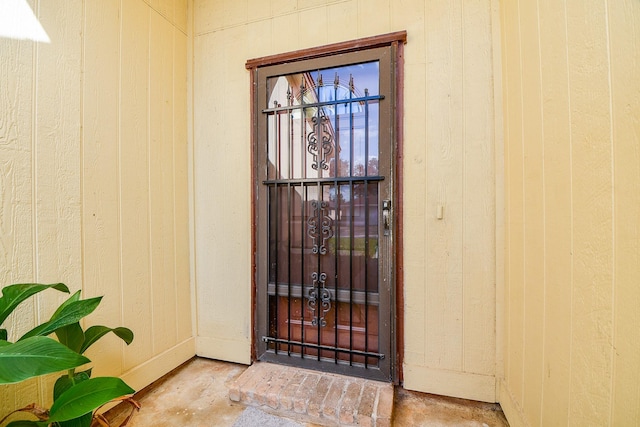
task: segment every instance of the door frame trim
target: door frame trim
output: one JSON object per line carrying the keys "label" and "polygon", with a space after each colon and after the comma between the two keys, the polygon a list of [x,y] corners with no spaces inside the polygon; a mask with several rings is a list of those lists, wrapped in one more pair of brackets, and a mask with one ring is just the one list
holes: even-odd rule
{"label": "door frame trim", "polygon": [[400,31],[391,33],[294,51],[251,59],[246,62],[245,67],[250,72],[251,140],[251,251],[251,279],[251,362],[258,360],[258,338],[256,334],[257,294],[257,211],[258,207],[256,201],[259,183],[256,179],[258,129],[259,111],[255,108],[258,84],[257,78],[258,68],[290,62],[294,62],[336,55],[344,53],[391,46],[394,54],[391,59],[395,77],[395,102],[392,115],[395,119],[393,130],[393,149],[395,156],[392,167],[394,171],[394,195],[395,199],[393,212],[394,260],[394,268],[395,292],[392,293],[392,305],[395,317],[391,329],[392,348],[395,348],[395,357],[391,368],[394,384],[401,384],[403,380],[404,334],[404,279],[403,256],[403,162],[404,58],[404,45],[407,41],[407,31]]}

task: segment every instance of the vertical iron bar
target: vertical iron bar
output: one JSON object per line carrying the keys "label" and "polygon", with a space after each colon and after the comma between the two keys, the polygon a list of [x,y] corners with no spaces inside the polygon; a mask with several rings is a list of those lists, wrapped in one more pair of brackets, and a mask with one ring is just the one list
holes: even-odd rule
{"label": "vertical iron bar", "polygon": [[289,137],[290,163],[290,171],[291,179],[295,179],[295,168],[294,151],[295,153],[294,146],[294,122],[293,113],[290,109],[289,116],[289,132],[288,139]]}
{"label": "vertical iron bar", "polygon": [[[305,208],[307,196],[307,189],[305,185],[301,182],[301,253],[301,259],[300,266],[301,270],[300,281],[301,296],[300,300],[301,316],[301,343],[304,344],[305,314],[305,305],[304,284],[305,280],[304,271],[305,235],[306,237],[305,229],[306,219],[305,221],[306,214],[306,210]],[[305,347],[301,346],[300,350],[301,358],[304,358],[304,353]]]}
{"label": "vertical iron bar", "polygon": [[[365,336],[365,346],[364,351],[368,352],[368,340],[369,336],[368,319],[368,290],[369,280],[368,276],[369,250],[369,215],[368,180],[365,178],[364,186],[365,208],[364,206],[365,216],[365,238],[364,271],[364,292],[365,300],[364,304],[365,316],[365,324],[364,328]],[[365,176],[368,177],[369,146],[369,106],[368,101],[365,101],[365,121],[364,125],[365,129]],[[368,366],[368,357],[365,353],[365,370]],[[368,89],[364,88],[365,97],[369,96]]]}
{"label": "vertical iron bar", "polygon": [[[333,106],[334,110],[334,127],[335,149],[334,156],[335,168],[335,178],[337,179],[340,175],[340,159],[339,155],[340,149],[340,143],[339,120],[339,114],[338,112],[339,106],[337,103]],[[339,78],[338,73],[336,71],[334,82],[334,99],[336,102],[338,98]]]}
{"label": "vertical iron bar", "polygon": [[[335,241],[334,268],[334,293],[335,297],[334,320],[334,346],[336,350],[334,353],[334,363],[338,363],[339,332],[338,325],[339,300],[338,297],[339,268],[340,266],[339,259],[341,238],[340,234],[341,224],[341,216],[340,212],[341,206],[341,193],[338,181],[340,167],[339,150],[340,152],[338,104],[334,105],[334,137],[335,141],[334,164],[334,176],[335,182],[334,187],[336,200],[335,221],[334,221],[336,229],[334,240]],[[337,100],[338,95],[339,79],[338,74],[336,71],[334,82],[334,100]]]}
{"label": "vertical iron bar", "polygon": [[[267,225],[267,243],[268,247],[267,252],[268,271],[266,288],[265,292],[266,296],[267,320],[267,330],[269,335],[271,332],[269,325],[272,314],[270,311],[268,286],[270,281],[271,275],[271,267],[274,263],[274,258],[273,254],[271,250],[271,227],[272,215],[271,211],[272,201],[272,193],[273,187],[268,187],[267,192],[267,207],[266,211],[267,219],[266,217]],[[277,339],[277,336],[272,337]]]}
{"label": "vertical iron bar", "polygon": [[304,98],[305,86],[304,82],[305,80],[305,73],[301,73],[302,81],[300,89],[300,102],[301,108],[300,110],[301,114],[300,118],[301,126],[301,140],[302,144],[301,157],[302,162],[301,167],[301,178],[307,178],[306,155],[307,148],[306,143],[306,111],[304,106],[305,102]]}
{"label": "vertical iron bar", "polygon": [[[355,202],[354,187],[353,181],[350,179],[350,196],[351,200],[350,207],[350,239],[349,262],[350,279],[349,292],[349,347],[350,351],[349,356],[349,361],[350,367],[353,363],[353,279],[353,263],[354,241],[354,206]],[[350,145],[349,177],[353,177],[354,145],[354,131],[353,108],[353,91],[354,87],[353,82],[353,76],[350,74],[349,89],[349,103]]]}
{"label": "vertical iron bar", "polygon": [[[279,188],[277,182],[274,186],[274,193],[275,202],[274,200],[275,210],[274,216],[275,226],[275,241],[274,245],[275,251],[275,274],[274,278],[275,286],[275,309],[274,307],[275,315],[275,329],[274,331],[276,338],[279,338],[278,331],[278,308],[279,304],[278,297],[278,284],[279,262],[278,258],[279,246]],[[278,355],[278,343],[275,346],[275,354]],[[278,173],[277,167],[276,172]]]}
{"label": "vertical iron bar", "polygon": [[[368,175],[369,150],[369,101],[365,99],[364,103],[365,113],[365,122],[364,126],[365,134],[365,139],[364,143],[365,147],[365,177],[369,176]],[[366,87],[364,90],[365,97],[369,97],[369,92]]]}
{"label": "vertical iron bar", "polygon": [[336,231],[335,234],[335,242],[334,249],[335,247],[334,266],[335,270],[334,273],[335,279],[334,288],[335,301],[334,316],[334,346],[336,349],[334,356],[334,362],[338,363],[338,353],[337,348],[339,347],[338,322],[339,301],[338,296],[339,287],[338,289],[339,273],[339,259],[341,236],[340,238],[341,219],[340,215],[341,203],[340,201],[341,197],[340,187],[336,179],[335,186],[336,197],[335,224]]}
{"label": "vertical iron bar", "polygon": [[[291,228],[292,220],[291,196],[292,187],[290,181],[287,185],[288,192],[287,193],[287,198],[288,220],[287,226],[288,242],[288,258],[287,262],[288,276],[288,289],[287,302],[288,306],[287,323],[287,340],[291,342],[291,271],[291,263],[292,241],[292,226]],[[291,346],[288,342],[287,347],[287,353],[289,357],[291,354]]]}
{"label": "vertical iron bar", "polygon": [[[293,146],[293,116],[292,109],[289,109],[287,113],[287,119],[288,141],[287,139],[289,154],[289,179],[295,179],[294,168],[294,162],[293,155],[294,151]],[[287,95],[287,106],[291,107],[293,102],[293,98],[292,91],[290,86],[288,86]]]}
{"label": "vertical iron bar", "polygon": [[[369,258],[368,260],[369,248],[369,214],[368,181],[364,180],[364,202],[365,222],[364,259],[364,295],[365,299],[364,303],[365,317],[365,324],[364,328],[365,336],[365,346],[364,351],[368,352],[368,336],[369,332],[368,327],[368,289],[369,283],[368,270]],[[367,368],[368,360],[368,356],[365,355],[365,369]]]}
{"label": "vertical iron bar", "polygon": [[349,175],[351,177],[353,177],[353,171],[354,149],[354,131],[353,108],[353,92],[354,88],[353,77],[354,76],[350,75],[349,89],[349,113],[350,135],[350,152]]}
{"label": "vertical iron bar", "polygon": [[351,352],[353,349],[353,279],[354,281],[353,272],[353,263],[354,241],[354,186],[353,181],[350,181],[350,195],[351,199],[350,204],[349,233],[349,320],[349,346],[350,350],[349,357],[349,362],[351,366],[353,362],[353,353]]}
{"label": "vertical iron bar", "polygon": [[[275,113],[275,128],[276,148],[275,169],[276,171],[275,178],[278,179],[282,178],[281,171],[282,167],[281,162],[281,112],[279,111]],[[275,108],[279,107],[278,101],[274,101],[274,106]]]}
{"label": "vertical iron bar", "polygon": [[[289,182],[287,200],[289,214],[288,217],[288,267],[288,292],[287,303],[288,307],[287,319],[288,341],[291,341],[291,319],[292,305],[291,288],[292,284],[291,280],[292,268],[291,262],[292,248],[292,224],[293,220],[292,203],[292,187]],[[290,108],[287,112],[287,136],[289,173],[287,177],[291,180],[294,179],[293,156],[293,116],[292,111]],[[293,97],[291,89],[288,84],[287,95],[287,105],[291,107]],[[287,344],[287,353],[289,357],[291,354],[291,345]]]}
{"label": "vertical iron bar", "polygon": [[[319,245],[322,245],[323,239],[322,223],[323,219],[322,204],[323,198],[322,187],[320,181],[317,182],[318,199],[317,212],[318,216],[317,220],[318,232],[318,241]],[[321,281],[318,281],[317,296],[318,297],[316,309],[317,327],[317,344],[321,346],[321,331],[323,314],[321,314],[323,309],[322,302],[322,292],[320,289],[320,285]],[[322,255],[320,249],[317,254],[317,270],[319,277],[321,277],[322,271]],[[320,361],[321,355],[320,347],[318,349],[317,360]],[[319,174],[321,173],[319,168]]]}
{"label": "vertical iron bar", "polygon": [[[322,178],[323,141],[321,117],[321,107],[316,107],[316,128],[311,131],[315,132],[317,147],[317,179]],[[317,216],[316,220],[318,229],[318,247],[320,248],[322,244],[323,233],[322,228],[322,206],[323,196],[321,184],[319,180],[316,185],[317,187],[317,197],[318,203],[316,211]],[[318,280],[316,292],[317,302],[315,316],[316,316],[317,344],[321,345],[322,309],[320,283]],[[319,277],[321,277],[322,271],[322,254],[319,249],[316,255],[317,260],[316,265],[316,270]],[[316,85],[316,92],[317,102],[320,98],[320,80]],[[321,351],[319,347],[317,350],[317,360],[320,361],[321,357]]]}

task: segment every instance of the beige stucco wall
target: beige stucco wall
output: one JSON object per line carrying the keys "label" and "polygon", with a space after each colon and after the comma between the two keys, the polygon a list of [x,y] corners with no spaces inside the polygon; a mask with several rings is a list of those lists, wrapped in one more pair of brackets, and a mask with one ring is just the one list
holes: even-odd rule
{"label": "beige stucco wall", "polygon": [[[496,157],[496,124],[494,96],[494,46],[499,44],[497,3],[492,1],[440,0],[304,0],[236,1],[194,0],[194,144],[195,282],[197,290],[197,351],[200,355],[247,363],[251,356],[251,198],[250,95],[249,72],[243,67],[247,59],[401,30],[409,33],[405,53],[404,227],[405,327],[405,388],[491,401],[495,401],[496,343],[495,303],[496,261]],[[444,206],[444,220],[436,220],[437,206]]]}
{"label": "beige stucco wall", "polygon": [[506,186],[505,313],[505,380],[501,385],[500,400],[512,426],[587,426],[640,426],[640,346],[637,338],[640,327],[640,61],[638,45],[640,38],[640,3],[634,0],[606,1],[538,0],[503,1],[502,9]]}
{"label": "beige stucco wall", "polygon": [[[48,44],[0,38],[0,286],[21,282],[65,282],[74,290],[82,289],[85,297],[105,295],[99,309],[87,319],[87,324],[124,325],[135,331],[135,341],[129,348],[110,335],[89,352],[97,375],[119,375],[135,388],[142,388],[194,354],[190,302],[189,271],[187,157],[187,0],[164,1],[120,0],[29,1],[52,41]],[[49,378],[0,388],[0,416],[19,406],[34,402],[46,403],[50,398]],[[16,333],[25,332],[37,321],[44,321],[65,297],[50,290],[12,317],[7,326]]]}

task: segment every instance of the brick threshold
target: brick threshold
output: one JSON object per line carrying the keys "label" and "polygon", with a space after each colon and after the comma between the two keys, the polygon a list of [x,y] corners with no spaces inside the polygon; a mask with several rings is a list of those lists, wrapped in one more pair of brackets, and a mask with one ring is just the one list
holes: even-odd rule
{"label": "brick threshold", "polygon": [[251,406],[258,407],[268,412],[295,420],[327,426],[355,426],[386,427],[391,425],[394,399],[393,384],[279,365],[263,362],[256,362],[250,367],[229,386],[229,400]]}

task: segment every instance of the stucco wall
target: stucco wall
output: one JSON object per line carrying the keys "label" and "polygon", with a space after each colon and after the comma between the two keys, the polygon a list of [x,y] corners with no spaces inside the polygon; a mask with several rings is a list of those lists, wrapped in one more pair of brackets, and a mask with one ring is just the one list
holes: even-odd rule
{"label": "stucco wall", "polygon": [[502,7],[506,185],[505,314],[505,380],[500,389],[500,402],[512,425],[548,426],[559,425],[640,426],[640,347],[637,340],[640,329],[640,126],[640,66],[637,47],[640,39],[640,3],[634,0],[608,1],[538,0],[503,1]]}
{"label": "stucco wall", "polygon": [[[409,37],[405,50],[404,228],[405,328],[405,387],[412,389],[491,401],[495,400],[496,328],[495,318],[496,246],[496,149],[493,70],[497,3],[492,1],[440,0],[287,0],[249,1],[195,0],[194,5],[194,134],[195,278],[199,305],[197,351],[200,355],[247,363],[251,356],[251,196],[250,97],[249,72],[243,68],[247,59],[406,29]],[[444,220],[436,220],[438,205],[444,206]]]}
{"label": "stucco wall", "polygon": [[[119,375],[135,388],[142,388],[194,354],[190,310],[187,178],[187,0],[163,1],[68,0],[63,2],[29,1],[52,41],[48,44],[0,38],[0,286],[21,282],[66,282],[73,290],[82,289],[84,297],[104,295],[103,302],[86,324],[125,325],[135,332],[135,341],[129,348],[110,335],[89,351],[98,375]],[[32,402],[46,403],[50,398],[49,378],[0,388],[0,414]],[[7,324],[17,334],[46,319],[65,297],[48,290],[33,304],[24,306]]]}

